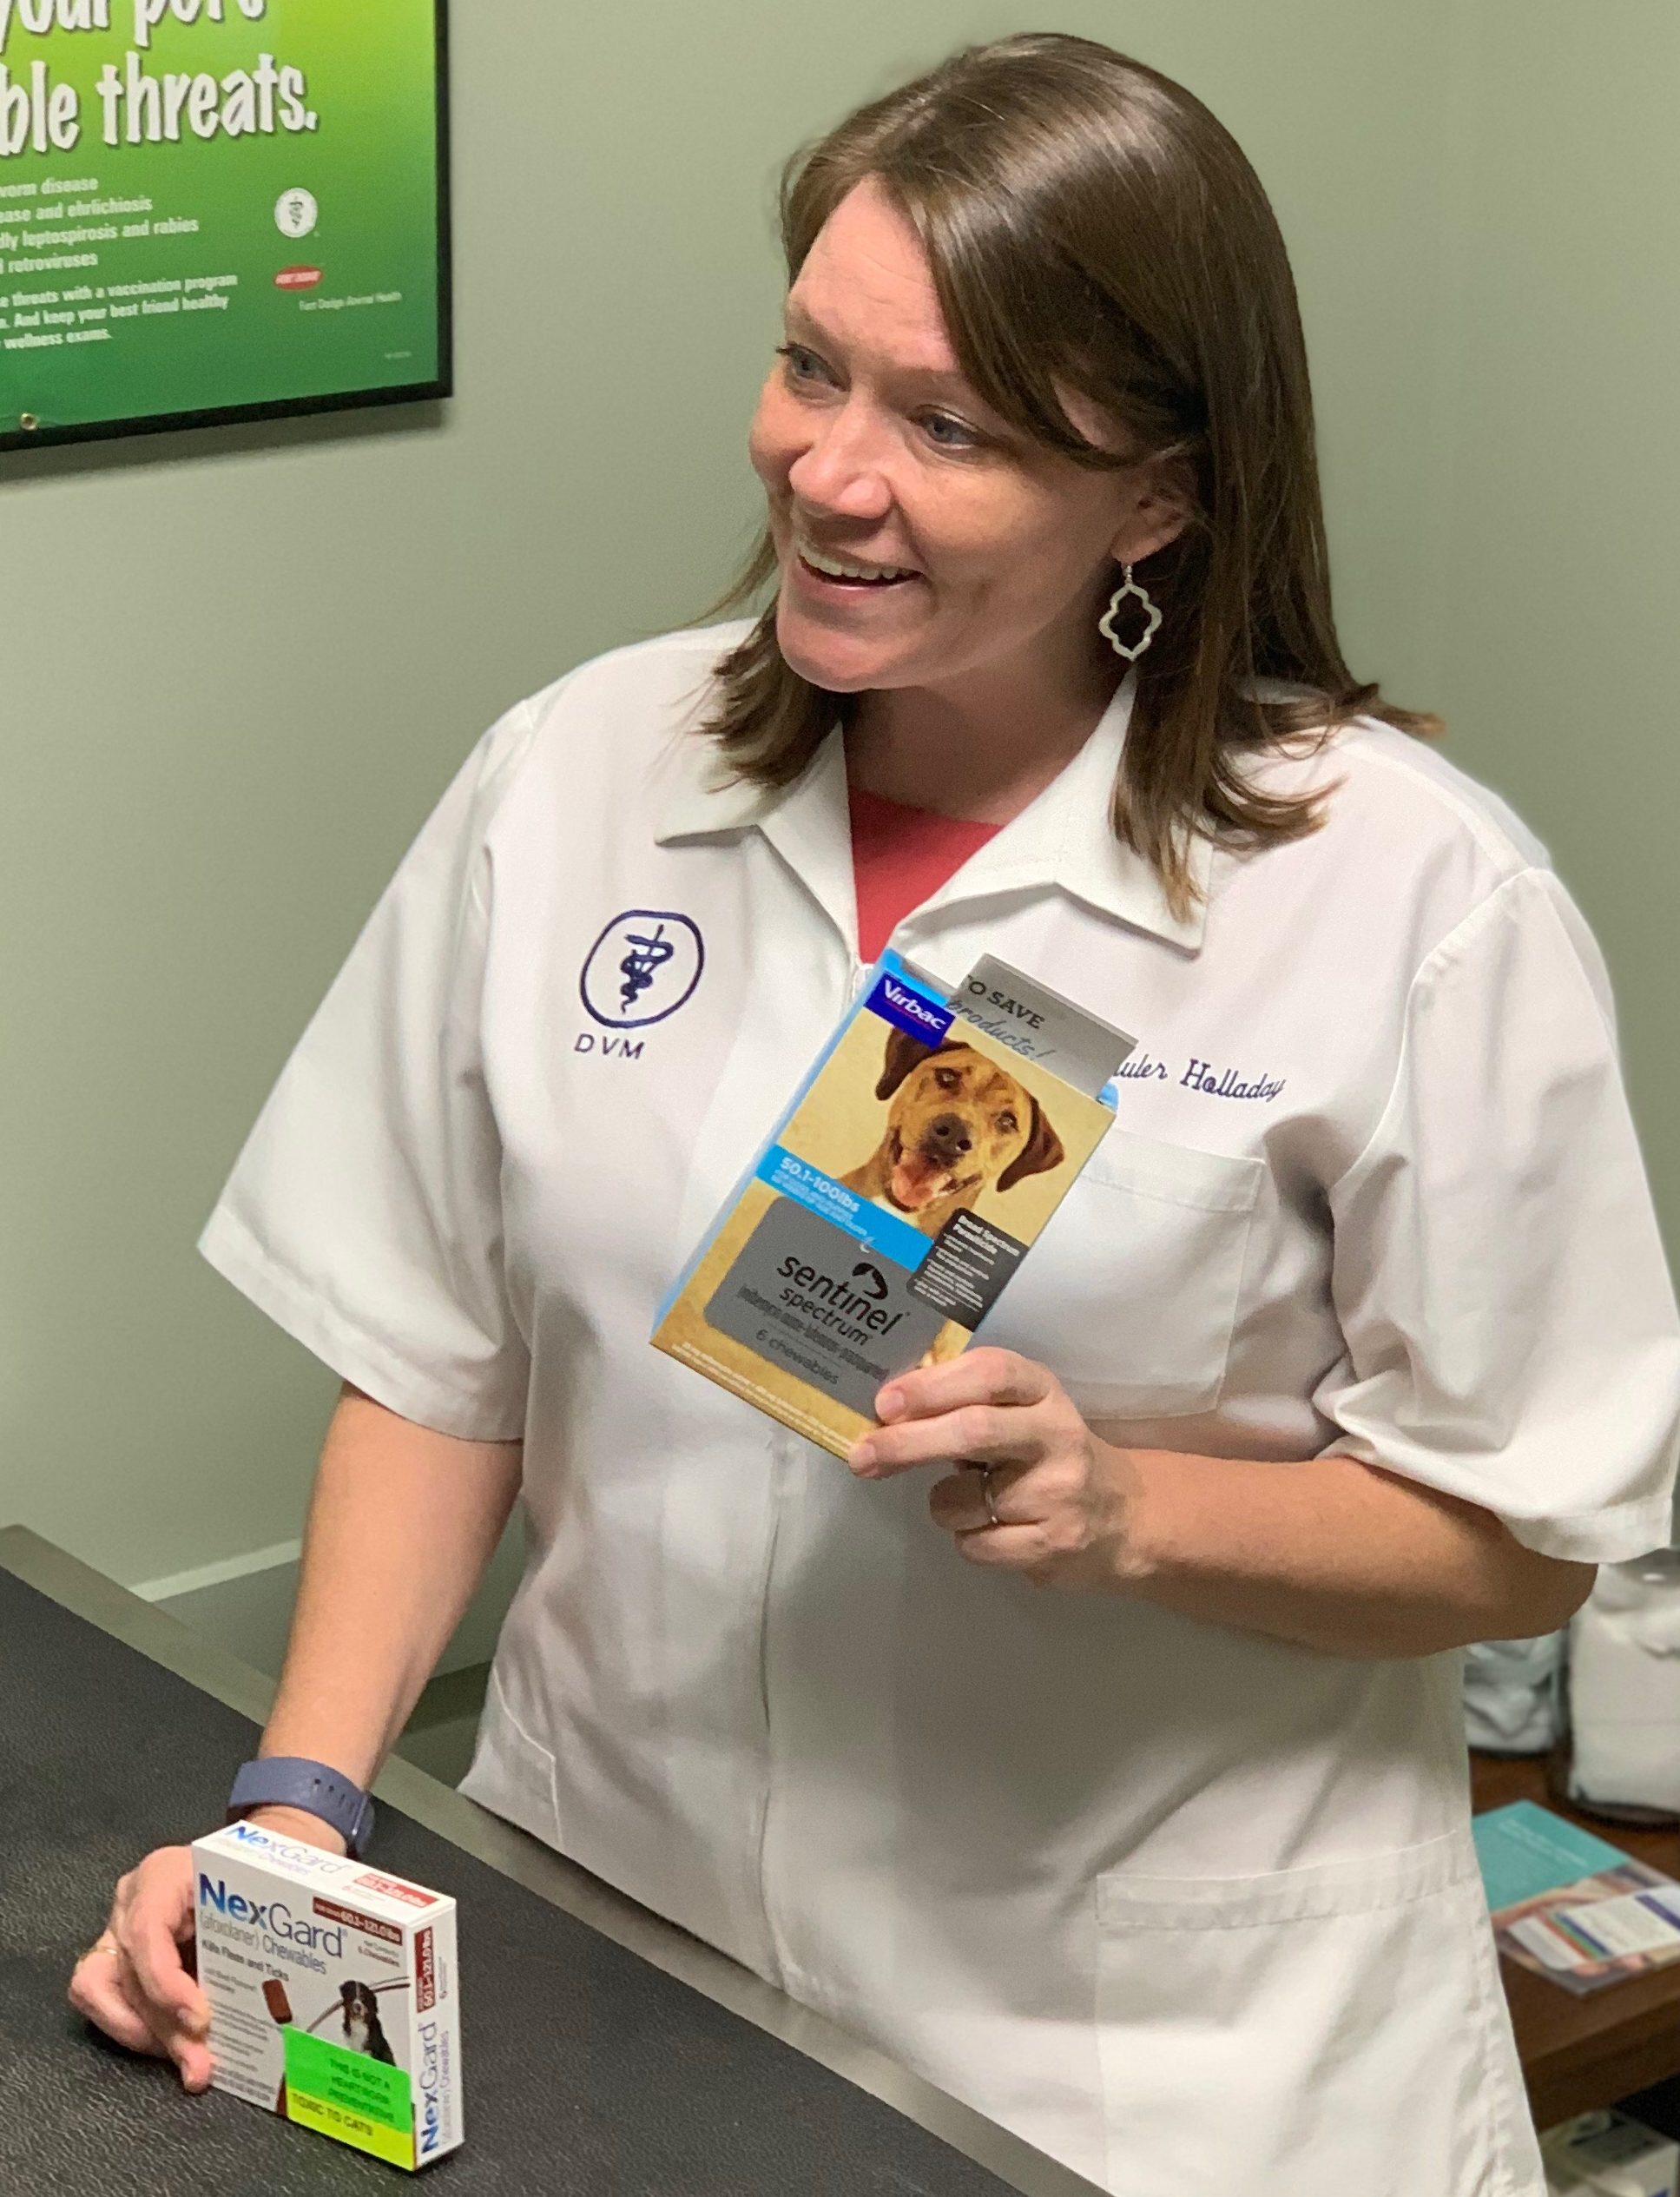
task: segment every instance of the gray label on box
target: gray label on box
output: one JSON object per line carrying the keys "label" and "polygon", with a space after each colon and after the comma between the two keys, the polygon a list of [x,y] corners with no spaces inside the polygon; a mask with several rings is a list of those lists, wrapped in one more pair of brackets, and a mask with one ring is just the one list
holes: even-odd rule
{"label": "gray label on box", "polygon": [[867,1418],[873,1417],[875,1394],[884,1382],[917,1362],[945,1323],[945,1315],[911,1294],[912,1274],[890,1262],[869,1255],[848,1235],[789,1198],[778,1197],[759,1223],[705,1305],[708,1325],[748,1347],[785,1372]]}

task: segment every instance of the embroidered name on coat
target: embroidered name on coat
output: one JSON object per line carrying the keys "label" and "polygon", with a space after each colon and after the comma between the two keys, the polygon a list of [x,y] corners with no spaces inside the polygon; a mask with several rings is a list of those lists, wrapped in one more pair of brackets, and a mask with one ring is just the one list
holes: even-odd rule
{"label": "embroidered name on coat", "polygon": [[1287,1079],[1257,1078],[1246,1081],[1234,1068],[1218,1072],[1211,1063],[1192,1058],[1181,1081],[1181,1086],[1192,1087],[1208,1095],[1227,1098],[1267,1100],[1276,1097],[1285,1086]]}

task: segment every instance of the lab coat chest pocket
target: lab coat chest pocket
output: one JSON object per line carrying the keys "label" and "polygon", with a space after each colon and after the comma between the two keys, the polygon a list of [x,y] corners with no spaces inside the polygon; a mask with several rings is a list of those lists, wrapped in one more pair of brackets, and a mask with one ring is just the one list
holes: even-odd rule
{"label": "lab coat chest pocket", "polygon": [[1131,1418],[1189,1414],[1213,1408],[1222,1385],[1250,1230],[1265,1169],[1259,1158],[1214,1154],[1144,1138],[1117,1126],[1110,1131],[1069,1192],[979,1335],[979,1341],[1016,1349],[1049,1366],[1089,1415]]}
{"label": "lab coat chest pocket", "polygon": [[1543,2182],[1500,1989],[1486,1903],[1467,1829],[1387,1853],[1244,1877],[1166,1878],[1113,1872],[1097,1884],[1097,2009],[1111,2186],[1132,2197],[1183,2197],[1188,2191],[1242,2190],[1249,2197],[1345,2197],[1354,2190],[1389,2197],[1537,2197]]}

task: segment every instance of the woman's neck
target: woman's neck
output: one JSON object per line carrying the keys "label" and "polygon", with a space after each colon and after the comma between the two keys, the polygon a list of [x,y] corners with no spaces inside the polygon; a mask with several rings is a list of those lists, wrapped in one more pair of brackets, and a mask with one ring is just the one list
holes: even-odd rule
{"label": "woman's neck", "polygon": [[887,800],[975,821],[1005,824],[1027,807],[1084,746],[1120,683],[1113,668],[1103,664],[1080,690],[1047,694],[1040,680],[1011,693],[1005,679],[990,670],[966,689],[915,688],[867,689],[857,697],[846,731],[847,765],[852,783]]}

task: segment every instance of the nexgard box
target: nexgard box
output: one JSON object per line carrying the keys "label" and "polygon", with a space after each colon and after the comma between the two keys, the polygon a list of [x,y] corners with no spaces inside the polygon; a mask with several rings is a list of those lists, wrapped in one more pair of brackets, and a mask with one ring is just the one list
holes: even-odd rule
{"label": "nexgard box", "polygon": [[405,2169],[420,2167],[455,2149],[464,2138],[454,1900],[242,1821],[193,1844],[198,1977],[210,2002],[214,2086]]}
{"label": "nexgard box", "polygon": [[1134,1041],[998,962],[982,961],[952,1000],[890,953],[881,962],[661,1309],[654,1344],[840,1456],[873,1423],[874,1395],[893,1375],[963,1350],[1113,1119],[1111,1078]]}

